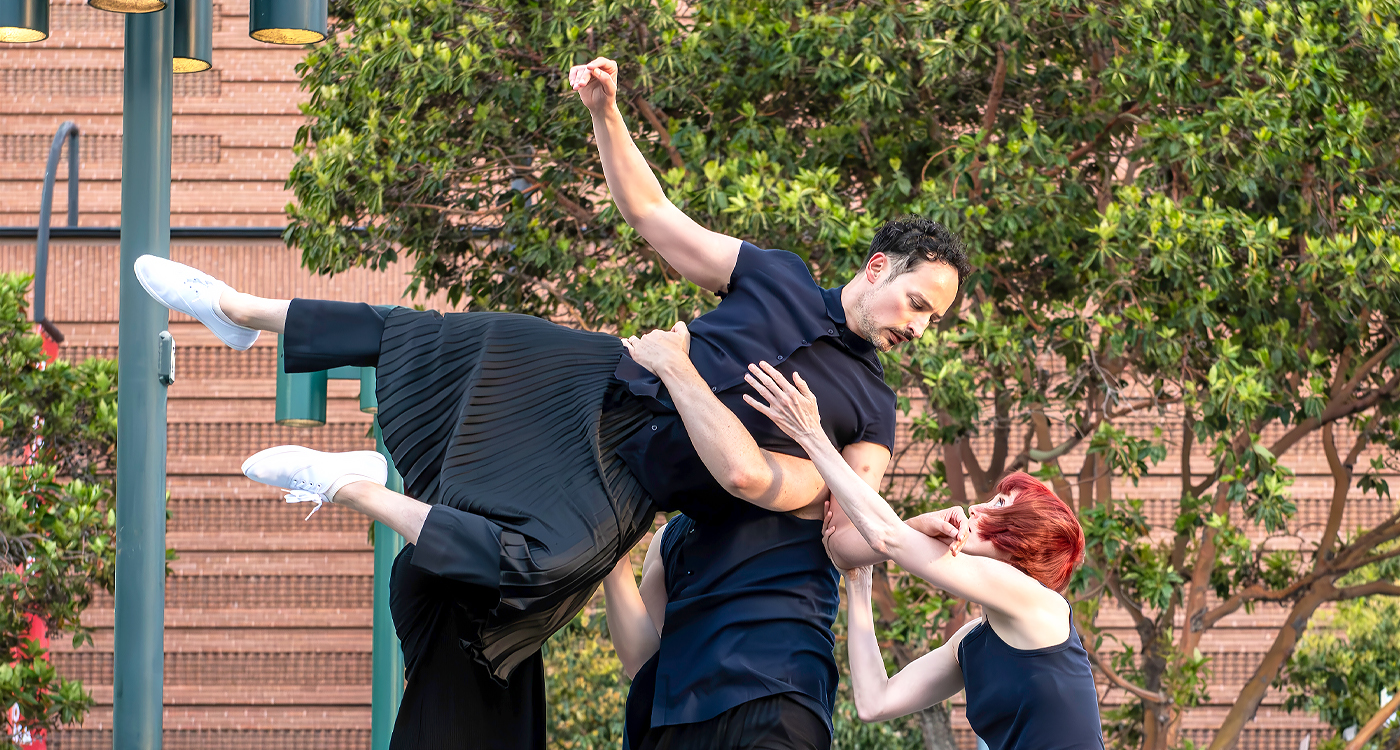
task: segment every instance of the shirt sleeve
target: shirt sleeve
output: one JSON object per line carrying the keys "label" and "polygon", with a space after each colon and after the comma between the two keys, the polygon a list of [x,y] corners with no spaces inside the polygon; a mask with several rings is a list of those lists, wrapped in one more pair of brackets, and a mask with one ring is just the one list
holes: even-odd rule
{"label": "shirt sleeve", "polygon": [[762,249],[747,241],[742,241],[735,267],[725,291],[717,293],[721,300],[729,295],[748,278],[757,275],[761,275],[787,283],[794,283],[804,286],[816,286],[806,262],[799,256],[789,251],[776,249]]}
{"label": "shirt sleeve", "polygon": [[867,442],[883,445],[893,453],[897,427],[896,414],[897,400],[893,392],[886,388],[884,393],[877,395],[879,406],[870,410],[866,419],[863,424],[863,430],[852,443]]}

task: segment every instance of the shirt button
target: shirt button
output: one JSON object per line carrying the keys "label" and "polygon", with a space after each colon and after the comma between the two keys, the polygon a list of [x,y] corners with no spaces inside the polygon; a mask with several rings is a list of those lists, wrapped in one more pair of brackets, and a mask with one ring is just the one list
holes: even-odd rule
{"label": "shirt button", "polygon": [[688,576],[693,575],[693,571],[687,571],[686,574]]}
{"label": "shirt button", "polygon": [[804,346],[808,345],[810,343],[806,340],[802,340],[801,343]]}
{"label": "shirt button", "polygon": [[784,357],[783,355],[779,355],[776,357],[777,361],[781,361],[785,358]]}
{"label": "shirt button", "polygon": [[656,425],[652,425],[651,428],[652,431],[656,431],[658,430],[658,426]]}
{"label": "shirt button", "polygon": [[717,387],[713,387],[713,385],[711,389],[713,393],[714,392],[718,392],[719,389]]}
{"label": "shirt button", "polygon": [[830,335],[835,335],[835,330],[833,329],[827,329],[827,333]]}

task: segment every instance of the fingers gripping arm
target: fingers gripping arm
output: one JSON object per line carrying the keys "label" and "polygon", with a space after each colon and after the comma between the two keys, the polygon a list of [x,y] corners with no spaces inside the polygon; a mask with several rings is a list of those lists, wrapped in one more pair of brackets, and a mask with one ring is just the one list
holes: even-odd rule
{"label": "fingers gripping arm", "polygon": [[[888,560],[888,555],[874,551],[852,524],[839,503],[828,503],[826,524],[830,529],[827,541],[828,552],[831,556],[833,564],[841,570],[848,570]],[[875,443],[863,442],[850,445],[842,450],[841,455],[848,465],[873,489],[879,489],[891,458],[888,448]]]}

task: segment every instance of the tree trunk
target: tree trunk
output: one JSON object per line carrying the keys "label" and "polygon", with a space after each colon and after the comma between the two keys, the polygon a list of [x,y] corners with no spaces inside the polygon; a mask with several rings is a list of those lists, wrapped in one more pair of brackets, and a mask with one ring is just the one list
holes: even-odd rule
{"label": "tree trunk", "polygon": [[1210,745],[1210,750],[1234,750],[1245,724],[1252,720],[1268,689],[1293,651],[1316,609],[1337,594],[1329,579],[1322,579],[1313,585],[1294,605],[1264,659],[1240,692]]}
{"label": "tree trunk", "polygon": [[923,737],[923,745],[925,750],[958,750],[951,725],[951,713],[946,702],[941,702],[919,712],[919,722]]}

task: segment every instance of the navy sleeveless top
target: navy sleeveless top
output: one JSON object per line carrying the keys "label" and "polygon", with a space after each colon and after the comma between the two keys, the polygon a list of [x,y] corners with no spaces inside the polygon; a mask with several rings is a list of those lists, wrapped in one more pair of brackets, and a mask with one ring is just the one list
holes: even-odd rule
{"label": "navy sleeveless top", "polygon": [[1016,649],[1005,643],[985,619],[965,636],[957,649],[966,691],[966,716],[977,736],[984,740],[991,750],[1017,750],[1102,749],[1104,745],[1098,707],[1098,698],[1088,657],[1072,623],[1068,639],[1059,645],[1030,650]]}
{"label": "navy sleeveless top", "polygon": [[839,577],[821,543],[821,520],[802,520],[788,514],[772,512],[735,500],[722,521],[701,523],[683,514],[672,518],[661,541],[668,598],[660,650],[638,673],[627,702],[628,735],[634,741],[652,727],[702,722],[749,701],[785,693],[817,715],[830,727],[838,676],[831,626],[837,614]]}

